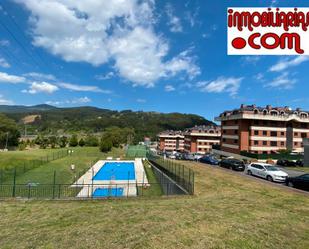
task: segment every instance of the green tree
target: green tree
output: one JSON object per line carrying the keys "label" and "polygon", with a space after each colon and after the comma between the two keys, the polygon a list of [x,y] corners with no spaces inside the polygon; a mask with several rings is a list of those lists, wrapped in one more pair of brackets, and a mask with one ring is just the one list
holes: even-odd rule
{"label": "green tree", "polygon": [[100,151],[104,152],[108,152],[111,151],[112,147],[112,141],[108,138],[104,138],[102,137],[100,144]]}
{"label": "green tree", "polygon": [[66,136],[62,136],[62,138],[61,136],[58,142],[60,147],[62,148],[66,147],[66,146],[68,143],[68,138]]}
{"label": "green tree", "polygon": [[2,114],[0,114],[0,148],[4,148],[6,145],[7,144],[9,146],[17,146],[19,141],[20,134],[17,128],[15,121]]}
{"label": "green tree", "polygon": [[51,136],[50,138],[49,136],[49,143],[51,147],[51,148],[55,148],[57,144],[58,140],[59,139],[55,136]]}
{"label": "green tree", "polygon": [[78,140],[77,135],[73,134],[75,135],[72,135],[69,141],[69,145],[72,147],[76,147],[78,144]]}
{"label": "green tree", "polygon": [[97,137],[93,135],[88,135],[85,140],[85,145],[88,146],[93,147],[97,147],[99,145],[99,141]]}
{"label": "green tree", "polygon": [[79,141],[79,146],[81,147],[85,146],[85,142],[83,138],[82,137]]}

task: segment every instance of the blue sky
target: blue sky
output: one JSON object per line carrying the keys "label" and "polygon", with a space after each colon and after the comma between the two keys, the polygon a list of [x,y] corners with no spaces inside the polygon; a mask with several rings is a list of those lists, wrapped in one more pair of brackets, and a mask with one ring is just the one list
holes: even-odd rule
{"label": "blue sky", "polygon": [[91,1],[73,0],[58,1],[44,0],[3,0],[0,9],[0,104],[17,104],[30,105],[46,103],[62,107],[88,105],[119,110],[127,109],[166,112],[196,113],[210,119],[225,110],[238,107],[241,103],[263,105],[300,107],[309,110],[308,86],[308,76],[309,62],[308,57],[282,56],[228,56],[226,46],[226,7],[266,6],[296,7],[309,7],[308,1],[235,1],[217,1],[203,0],[179,1],[95,0]]}

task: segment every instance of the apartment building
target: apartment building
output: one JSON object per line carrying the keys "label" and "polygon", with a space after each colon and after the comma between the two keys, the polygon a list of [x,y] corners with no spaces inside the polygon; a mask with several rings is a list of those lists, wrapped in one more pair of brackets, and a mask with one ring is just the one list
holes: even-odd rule
{"label": "apartment building", "polygon": [[184,135],[184,150],[189,153],[196,153],[203,154],[207,153],[211,150],[213,145],[219,145],[220,143],[221,131],[220,127],[212,126],[195,126],[195,127],[185,130]]}
{"label": "apartment building", "polygon": [[168,152],[177,151],[181,152],[184,151],[184,136],[182,131],[165,131],[158,134],[158,148],[159,150]]}
{"label": "apartment building", "polygon": [[255,105],[240,105],[242,106],[238,109],[223,112],[215,120],[221,122],[221,127],[222,133],[220,145],[222,150],[226,152],[236,153],[238,154],[242,151],[259,154],[267,154],[276,153],[280,150],[290,150],[296,152],[303,152],[303,138],[309,137],[309,113],[299,109],[293,110],[288,107],[273,107],[269,105],[265,107],[258,107]]}

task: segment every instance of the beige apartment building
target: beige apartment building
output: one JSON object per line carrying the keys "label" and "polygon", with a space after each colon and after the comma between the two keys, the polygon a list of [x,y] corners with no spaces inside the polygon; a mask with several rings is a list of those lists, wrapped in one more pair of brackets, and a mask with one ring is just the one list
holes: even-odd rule
{"label": "beige apartment building", "polygon": [[182,131],[165,131],[158,134],[158,148],[159,150],[168,152],[177,151],[181,152],[184,151],[184,136]]}
{"label": "beige apartment building", "polygon": [[213,145],[219,145],[220,143],[221,131],[220,127],[212,126],[195,126],[195,127],[185,130],[184,135],[184,150],[189,153],[196,153],[203,154],[207,153],[211,151]]}
{"label": "beige apartment building", "polygon": [[238,109],[223,112],[215,120],[221,122],[222,135],[220,144],[223,151],[238,154],[242,151],[259,154],[266,154],[277,153],[281,150],[290,150],[294,152],[303,152],[303,139],[309,137],[309,113],[300,109],[293,110],[288,107],[273,107],[269,105],[265,107],[258,107],[255,105],[240,105],[242,106]]}

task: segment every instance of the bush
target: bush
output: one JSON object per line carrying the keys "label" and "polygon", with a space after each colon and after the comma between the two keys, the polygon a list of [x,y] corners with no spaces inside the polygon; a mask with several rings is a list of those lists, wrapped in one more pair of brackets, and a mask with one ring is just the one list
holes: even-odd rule
{"label": "bush", "polygon": [[59,141],[59,146],[62,148],[66,147],[67,143],[68,145],[68,140],[66,136],[62,136],[62,138],[61,136],[59,140],[58,143]]}
{"label": "bush", "polygon": [[85,140],[85,145],[88,146],[93,147],[97,147],[99,144],[98,138],[92,135],[88,135]]}
{"label": "bush", "polygon": [[111,141],[108,139],[103,139],[102,137],[100,144],[100,151],[104,152],[108,152],[111,151],[112,147],[112,141]]}
{"label": "bush", "polygon": [[73,136],[70,138],[69,144],[71,147],[75,147],[79,144],[78,143],[77,135],[73,134],[75,135],[71,135]]}
{"label": "bush", "polygon": [[85,146],[85,142],[82,137],[79,141],[79,146],[81,147]]}

